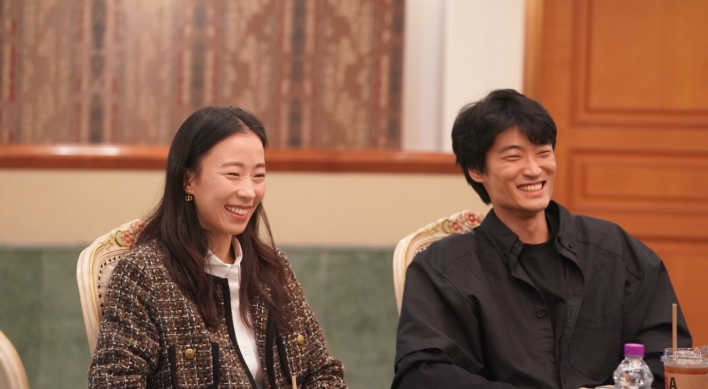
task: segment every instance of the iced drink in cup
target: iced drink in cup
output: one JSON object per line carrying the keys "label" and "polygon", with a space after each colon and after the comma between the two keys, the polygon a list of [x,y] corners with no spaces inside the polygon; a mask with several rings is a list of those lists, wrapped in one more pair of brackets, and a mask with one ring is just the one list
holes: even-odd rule
{"label": "iced drink in cup", "polygon": [[666,349],[661,361],[664,363],[665,381],[665,389],[708,389],[708,357],[705,346],[700,348],[677,348],[674,355],[674,349],[670,348]]}

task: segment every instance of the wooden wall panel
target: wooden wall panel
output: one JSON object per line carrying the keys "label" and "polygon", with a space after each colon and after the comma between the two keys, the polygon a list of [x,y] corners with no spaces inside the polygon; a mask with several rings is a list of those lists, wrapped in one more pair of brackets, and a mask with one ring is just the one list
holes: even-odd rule
{"label": "wooden wall panel", "polygon": [[653,240],[645,241],[662,259],[670,275],[673,285],[683,309],[689,328],[694,336],[694,345],[708,345],[705,329],[705,323],[708,323],[708,309],[705,309],[706,303],[706,277],[708,277],[708,241],[690,243]]}
{"label": "wooden wall panel", "polygon": [[664,259],[697,345],[708,344],[707,289],[702,286],[708,273],[708,49],[708,2],[701,0],[672,1],[668,0],[579,0],[575,1],[547,0],[543,6],[543,39],[538,97],[555,119],[558,127],[558,141],[556,149],[558,168],[554,197],[573,211],[615,222],[650,246]]}
{"label": "wooden wall panel", "polygon": [[[693,111],[708,113],[708,26],[708,12],[704,0],[660,1],[629,0],[617,1],[596,1],[590,3],[588,66],[588,98],[587,105],[590,110],[633,110],[671,113]],[[635,42],[652,42],[652,45],[642,45]],[[621,25],[621,29],[611,27]]]}
{"label": "wooden wall panel", "polygon": [[571,155],[570,163],[572,170],[569,186],[574,190],[569,200],[572,205],[579,207],[594,206],[619,207],[623,210],[631,209],[639,212],[652,211],[670,204],[672,212],[680,212],[690,214],[699,213],[708,214],[708,154],[665,153],[661,154],[627,151],[594,151],[576,150]]}
{"label": "wooden wall panel", "polygon": [[[574,212],[586,214],[616,223],[620,225],[638,239],[643,240],[650,239],[677,242],[708,242],[708,221],[705,214],[683,214],[670,211],[660,207],[639,212],[630,210],[621,210],[608,207],[571,207]],[[708,298],[708,290],[705,297]]]}
{"label": "wooden wall panel", "polygon": [[574,70],[576,74],[574,100],[574,120],[581,124],[670,126],[693,127],[708,127],[708,27],[708,9],[703,0],[689,0],[685,1],[657,0],[648,1],[636,0],[621,1],[596,0],[577,2],[574,18],[576,26],[574,34],[575,52]]}

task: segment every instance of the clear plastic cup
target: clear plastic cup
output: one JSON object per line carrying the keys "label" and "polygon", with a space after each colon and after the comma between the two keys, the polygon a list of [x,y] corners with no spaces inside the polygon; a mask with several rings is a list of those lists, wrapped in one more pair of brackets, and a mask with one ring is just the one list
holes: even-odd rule
{"label": "clear plastic cup", "polygon": [[665,380],[665,389],[708,389],[708,348],[705,346],[694,348],[677,348],[675,355],[672,348],[666,348],[664,354],[661,359],[664,364]]}

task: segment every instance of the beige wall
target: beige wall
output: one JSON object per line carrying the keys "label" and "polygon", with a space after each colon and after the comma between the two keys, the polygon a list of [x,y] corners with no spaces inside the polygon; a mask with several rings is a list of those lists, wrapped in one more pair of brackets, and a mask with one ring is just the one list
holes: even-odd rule
{"label": "beige wall", "polygon": [[[269,173],[265,204],[277,245],[374,246],[394,246],[399,239],[421,226],[438,218],[469,207],[485,214],[487,209],[461,175],[362,174],[288,173]],[[161,192],[163,173],[159,171],[82,171],[60,170],[0,170],[0,245],[84,244],[124,222],[144,215],[154,204]]]}

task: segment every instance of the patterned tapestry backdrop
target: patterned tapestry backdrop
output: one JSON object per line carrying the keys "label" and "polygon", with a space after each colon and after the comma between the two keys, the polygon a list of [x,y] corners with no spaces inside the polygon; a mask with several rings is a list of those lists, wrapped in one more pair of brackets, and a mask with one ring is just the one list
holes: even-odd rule
{"label": "patterned tapestry backdrop", "polygon": [[215,104],[236,105],[254,112],[265,124],[273,148],[401,148],[401,97],[404,0],[0,0],[0,144],[94,143],[168,145],[181,122],[198,107]]}

